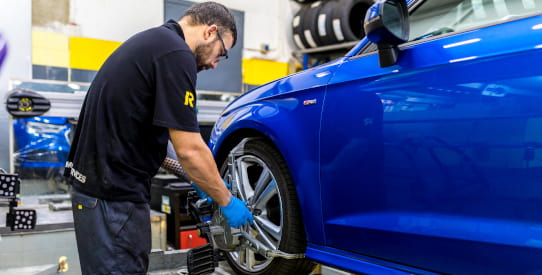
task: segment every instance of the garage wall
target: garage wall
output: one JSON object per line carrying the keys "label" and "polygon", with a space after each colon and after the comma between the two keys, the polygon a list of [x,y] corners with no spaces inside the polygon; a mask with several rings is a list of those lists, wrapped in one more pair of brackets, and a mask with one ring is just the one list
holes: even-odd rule
{"label": "garage wall", "polygon": [[8,53],[5,62],[0,70],[0,98],[2,101],[0,108],[0,168],[9,169],[9,150],[8,145],[9,141],[8,134],[8,116],[3,101],[5,98],[8,88],[8,79],[13,78],[27,79],[31,78],[31,8],[32,0],[0,0],[0,31],[8,42]]}
{"label": "garage wall", "polygon": [[[59,1],[43,0],[33,0],[33,8],[48,11],[55,9],[55,13],[33,10],[33,30],[63,34],[70,37],[80,37],[107,41],[122,42],[134,34],[145,29],[159,25],[163,22],[164,14],[164,0],[63,0]],[[295,47],[292,42],[290,22],[293,15],[299,9],[299,5],[293,1],[287,0],[270,1],[266,0],[217,0],[221,3],[244,14],[245,23],[243,31],[244,37],[243,42],[242,61],[243,83],[250,85],[259,85],[291,73],[293,59],[291,53]],[[65,69],[54,67],[36,67],[33,72],[41,78],[63,80],[72,74]],[[82,81],[93,78],[93,72],[75,71],[76,81]],[[204,2],[198,0],[194,2]]]}
{"label": "garage wall", "polygon": [[[290,55],[295,47],[291,38],[291,19],[300,6],[293,1],[289,0],[216,0],[227,7],[244,12],[244,44],[242,65],[243,77],[243,83],[251,85],[259,85],[284,76],[291,73],[289,63],[295,62]],[[74,35],[84,37],[115,41],[123,41],[135,33],[162,23],[164,0],[96,0],[92,1],[84,0],[71,0],[71,22],[79,29]],[[205,2],[202,0],[196,0],[192,2]],[[260,51],[266,47],[268,51]]]}
{"label": "garage wall", "polygon": [[[296,2],[289,0],[217,0],[221,3],[232,9],[243,11],[245,15],[244,30],[243,69],[243,83],[250,85],[260,85],[284,76],[294,72],[292,64],[299,63],[292,57],[292,53],[296,48],[292,40],[291,19],[300,7]],[[269,51],[262,51],[263,47],[268,47]],[[204,0],[196,0],[193,2],[204,2]]]}
{"label": "garage wall", "polygon": [[[293,16],[293,12],[300,8],[294,1],[288,0],[219,0],[219,2],[230,8],[240,10],[245,12],[245,37],[243,58],[259,58],[281,62],[288,62],[290,56],[294,46],[291,40],[291,19]],[[270,47],[270,52],[263,54],[258,51],[261,49],[262,44],[266,44]],[[204,2],[203,0],[193,1],[196,2]]]}
{"label": "garage wall", "polygon": [[163,12],[163,0],[71,0],[70,22],[79,28],[78,36],[97,39],[115,41],[124,41],[134,34],[151,27],[157,26],[162,24]]}
{"label": "garage wall", "polygon": [[[164,0],[71,0],[70,22],[79,28],[79,32],[73,35],[92,38],[115,41],[123,41],[135,33],[162,23]],[[287,63],[294,45],[291,41],[291,31],[290,22],[293,14],[299,7],[294,1],[288,0],[216,0],[228,7],[244,12],[245,18],[244,58],[259,58]],[[267,44],[271,50],[265,54],[259,52],[262,44]],[[196,0],[192,2],[205,2],[201,0]]]}
{"label": "garage wall", "polygon": [[[288,64],[293,62],[291,53],[295,47],[291,38],[291,19],[299,8],[298,4],[290,0],[253,0],[249,1],[243,0],[217,0],[217,2],[244,13],[245,22],[244,27],[243,74],[248,74],[246,83],[253,85],[262,84],[290,73]],[[70,13],[69,27],[64,26],[64,33],[69,35],[113,41],[123,41],[135,33],[162,23],[165,0],[96,0],[92,1],[80,0],[71,0],[69,5]],[[268,61],[279,62],[272,67],[279,68],[272,74],[260,74],[259,71],[269,65]],[[250,59],[248,63],[244,63],[245,59]],[[204,2],[201,0],[196,0],[192,2]],[[262,59],[266,62],[258,62]]]}
{"label": "garage wall", "polygon": [[[8,40],[10,46],[7,59],[0,73],[0,95],[5,98],[9,78],[31,79],[33,68],[36,74],[45,74],[49,77],[81,76],[77,79],[91,78],[93,71],[98,69],[102,61],[118,44],[139,31],[162,24],[164,16],[164,0],[157,0],[0,0],[0,31]],[[241,11],[245,14],[243,61],[242,67],[244,83],[251,85],[258,85],[286,75],[291,72],[288,65],[292,62],[291,52],[294,46],[291,40],[291,17],[300,7],[292,0],[216,0],[231,8]],[[2,106],[0,113],[0,140],[0,167],[9,167],[8,154],[7,114]],[[93,57],[90,52],[98,52],[99,58]],[[81,44],[76,45],[77,41],[86,42]],[[267,51],[260,50],[267,47]]]}

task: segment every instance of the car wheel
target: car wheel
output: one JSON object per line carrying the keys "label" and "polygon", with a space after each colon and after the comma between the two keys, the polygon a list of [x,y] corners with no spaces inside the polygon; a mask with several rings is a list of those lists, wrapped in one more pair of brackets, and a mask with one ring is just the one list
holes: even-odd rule
{"label": "car wheel", "polygon": [[[304,253],[306,246],[306,239],[296,192],[294,185],[287,166],[280,153],[273,146],[261,139],[253,139],[246,142],[240,153],[234,153],[233,161],[234,165],[228,166],[228,160],[224,160],[221,171],[223,176],[235,177],[236,181],[229,178],[232,183],[232,192],[246,202],[248,207],[254,215],[254,224],[244,229],[261,242],[271,249],[291,253]],[[309,274],[313,268],[313,264],[305,259],[267,258],[248,249],[243,249],[239,251],[226,252],[227,261],[237,274]]]}

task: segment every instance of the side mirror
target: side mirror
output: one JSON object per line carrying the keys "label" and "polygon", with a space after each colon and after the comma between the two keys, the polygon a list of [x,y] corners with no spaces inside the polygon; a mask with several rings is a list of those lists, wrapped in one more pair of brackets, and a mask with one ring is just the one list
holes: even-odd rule
{"label": "side mirror", "polygon": [[386,67],[396,64],[399,53],[397,45],[408,41],[409,33],[408,10],[406,0],[379,0],[368,9],[364,23],[364,27],[367,38],[378,46],[379,58],[380,67]]}
{"label": "side mirror", "polygon": [[9,114],[16,118],[21,118],[39,116],[45,113],[49,110],[51,106],[50,101],[38,93],[29,90],[21,89],[16,89],[7,96],[6,107]]}

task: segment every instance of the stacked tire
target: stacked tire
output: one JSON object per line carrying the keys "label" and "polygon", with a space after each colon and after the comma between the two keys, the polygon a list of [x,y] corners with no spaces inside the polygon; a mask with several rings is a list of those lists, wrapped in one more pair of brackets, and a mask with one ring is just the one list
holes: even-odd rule
{"label": "stacked tire", "polygon": [[[358,40],[365,36],[363,28],[363,22],[366,12],[375,0],[328,0],[326,1],[318,1],[308,4],[302,4],[301,8],[294,16],[292,22],[292,30],[294,42],[299,49],[305,49],[331,45]],[[302,1],[298,0],[297,3],[306,3],[310,1]]]}

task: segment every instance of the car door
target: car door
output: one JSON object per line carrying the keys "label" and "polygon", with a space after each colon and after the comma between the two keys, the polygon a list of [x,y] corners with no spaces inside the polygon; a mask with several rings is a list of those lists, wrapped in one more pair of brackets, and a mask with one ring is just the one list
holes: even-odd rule
{"label": "car door", "polygon": [[542,1],[502,0],[432,0],[410,3],[410,41],[401,45],[398,62],[392,66],[381,68],[378,64],[378,54],[374,45],[366,47],[342,65],[331,80],[326,91],[321,128],[320,173],[326,246],[385,261],[452,274],[482,274],[495,273],[518,274],[542,272],[542,184]]}

